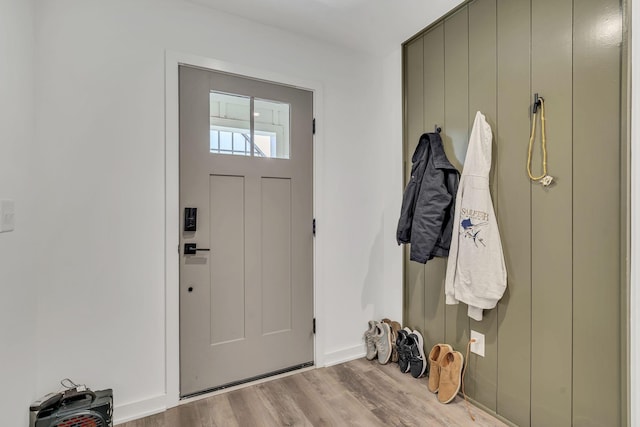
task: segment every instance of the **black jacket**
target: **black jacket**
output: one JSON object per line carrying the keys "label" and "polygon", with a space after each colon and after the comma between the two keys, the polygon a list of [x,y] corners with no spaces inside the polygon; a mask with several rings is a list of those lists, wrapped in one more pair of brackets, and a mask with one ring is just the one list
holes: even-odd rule
{"label": "black jacket", "polygon": [[410,259],[424,264],[435,256],[443,257],[448,255],[451,242],[456,193],[459,181],[459,173],[446,157],[439,133],[426,133],[421,136],[412,158],[411,178],[404,192],[400,217],[397,232],[397,238],[398,244],[411,243]]}

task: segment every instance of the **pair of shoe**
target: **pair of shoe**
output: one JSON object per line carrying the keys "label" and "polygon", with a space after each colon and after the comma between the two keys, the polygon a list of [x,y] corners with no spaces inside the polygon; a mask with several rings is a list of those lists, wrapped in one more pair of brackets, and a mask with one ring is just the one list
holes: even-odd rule
{"label": "pair of shoe", "polygon": [[[397,352],[394,345],[397,331],[401,328],[399,323],[388,319],[384,319],[381,323],[373,320],[368,321],[369,326],[368,330],[364,332],[364,337],[366,345],[366,358],[371,361],[377,356],[379,363],[386,364],[391,360],[397,362]],[[395,360],[394,360],[394,351],[395,353]]]}
{"label": "pair of shoe", "polygon": [[430,370],[428,388],[432,393],[438,393],[438,401],[445,404],[451,402],[455,397],[460,389],[462,378],[462,373],[464,362],[464,357],[460,352],[456,351],[448,344],[436,344],[429,353],[429,358]]}
{"label": "pair of shoe", "polygon": [[401,372],[405,373],[410,372],[414,378],[418,378],[425,374],[427,366],[424,350],[424,340],[419,331],[410,329],[406,327],[398,332],[396,343],[398,354],[398,363]]}

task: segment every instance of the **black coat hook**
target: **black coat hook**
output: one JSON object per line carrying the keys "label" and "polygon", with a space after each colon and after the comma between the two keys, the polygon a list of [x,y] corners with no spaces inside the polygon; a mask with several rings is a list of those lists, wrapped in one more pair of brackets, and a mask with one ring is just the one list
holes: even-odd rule
{"label": "black coat hook", "polygon": [[532,112],[533,114],[537,113],[537,111],[541,104],[544,100],[544,98],[538,95],[540,94],[536,93],[534,95],[534,102],[532,108]]}
{"label": "black coat hook", "polygon": [[440,134],[442,130],[443,129],[436,124],[434,128],[435,133],[436,133]]}

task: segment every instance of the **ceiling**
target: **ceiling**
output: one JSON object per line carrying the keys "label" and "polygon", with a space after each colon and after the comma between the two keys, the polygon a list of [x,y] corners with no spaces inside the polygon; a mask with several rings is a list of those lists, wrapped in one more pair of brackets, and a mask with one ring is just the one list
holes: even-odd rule
{"label": "ceiling", "polygon": [[383,55],[390,52],[406,40],[462,2],[462,0],[189,0],[196,3],[294,33],[304,35],[342,46],[375,54]]}

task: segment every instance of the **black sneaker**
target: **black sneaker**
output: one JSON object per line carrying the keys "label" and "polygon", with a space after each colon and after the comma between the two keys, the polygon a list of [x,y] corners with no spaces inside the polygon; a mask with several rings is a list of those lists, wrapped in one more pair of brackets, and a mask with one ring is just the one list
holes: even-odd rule
{"label": "black sneaker", "polygon": [[405,373],[410,371],[410,363],[411,351],[409,345],[408,337],[411,332],[408,328],[398,330],[396,344],[398,355],[398,364],[401,372]]}
{"label": "black sneaker", "polygon": [[413,377],[418,378],[422,376],[425,372],[427,365],[423,347],[424,343],[422,335],[415,329],[408,337],[408,343],[410,347],[410,370]]}

